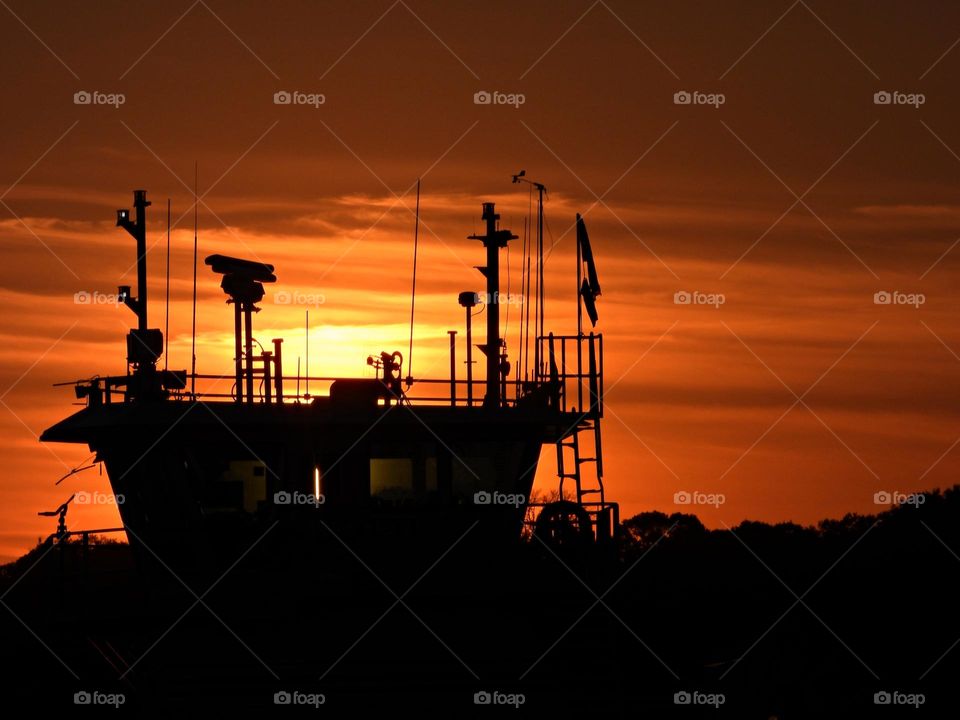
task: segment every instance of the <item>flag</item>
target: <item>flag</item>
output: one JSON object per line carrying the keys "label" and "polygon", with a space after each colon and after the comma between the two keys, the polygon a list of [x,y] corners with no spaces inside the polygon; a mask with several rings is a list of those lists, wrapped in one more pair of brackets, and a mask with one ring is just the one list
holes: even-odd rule
{"label": "flag", "polygon": [[587,231],[582,217],[577,213],[577,239],[579,251],[582,262],[586,264],[586,277],[581,281],[580,294],[592,325],[595,326],[598,320],[598,314],[595,302],[596,298],[602,295],[595,263]]}
{"label": "flag", "polygon": [[598,314],[593,293],[588,283],[587,279],[583,279],[580,291],[580,294],[584,304],[584,306],[591,321],[592,326],[595,326],[598,320]]}
{"label": "flag", "polygon": [[582,217],[577,213],[577,240],[580,250],[582,261],[587,265],[587,273],[586,277],[589,282],[589,287],[595,299],[601,295],[601,290],[596,267],[587,231]]}

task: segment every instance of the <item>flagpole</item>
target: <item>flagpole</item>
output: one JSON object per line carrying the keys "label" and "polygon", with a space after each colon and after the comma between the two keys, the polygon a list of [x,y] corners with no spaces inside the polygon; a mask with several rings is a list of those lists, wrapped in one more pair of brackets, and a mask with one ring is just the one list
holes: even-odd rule
{"label": "flagpole", "polygon": [[576,255],[577,264],[576,283],[577,323],[577,330],[578,338],[583,337],[582,326],[582,303],[580,295],[580,291],[582,282],[582,259],[580,237],[579,227],[582,220],[581,215],[577,212]]}
{"label": "flagpole", "polygon": [[580,230],[582,222],[581,214],[577,213],[576,251],[577,265],[577,294],[576,298],[577,306],[577,372],[578,409],[583,413],[583,386],[582,382],[583,378],[582,365],[582,340],[583,336],[582,327],[582,299],[580,295],[582,268],[582,260]]}
{"label": "flagpole", "polygon": [[539,193],[538,214],[538,265],[539,319],[540,335],[545,336],[544,313],[545,298],[544,279],[544,270],[543,266],[544,260],[543,233],[543,204],[545,188],[541,183],[535,183]]}

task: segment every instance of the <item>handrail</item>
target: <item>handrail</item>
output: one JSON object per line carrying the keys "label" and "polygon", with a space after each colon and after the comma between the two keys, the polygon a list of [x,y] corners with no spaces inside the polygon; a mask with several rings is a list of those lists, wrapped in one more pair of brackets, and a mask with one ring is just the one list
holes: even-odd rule
{"label": "handrail", "polygon": [[[551,335],[539,338],[543,361],[532,381],[504,382],[502,402],[505,407],[515,407],[526,395],[549,389],[551,407],[564,413],[575,412],[593,417],[603,417],[603,348],[602,335],[586,335]],[[479,403],[468,400],[473,395],[482,396],[487,384],[485,379],[471,380],[451,378],[415,378],[403,394],[404,402],[412,406],[428,406],[443,404],[454,407],[480,407]],[[185,373],[176,375],[181,383],[174,386],[167,385],[168,396],[174,401],[237,400],[236,374]],[[253,378],[260,381],[253,395],[255,404],[306,403],[317,397],[329,397],[329,385],[337,381],[364,379],[317,375],[283,375],[284,388],[307,387],[309,382],[322,389],[320,393],[278,393],[271,387],[269,373],[256,371]],[[127,402],[129,375],[119,376],[99,376],[74,382],[78,398],[87,398],[89,404],[113,404]],[[230,389],[224,393],[196,387],[197,382],[230,380]],[[448,388],[449,392],[442,395],[428,392],[438,384]],[[424,386],[420,395],[416,390],[418,384]],[[552,372],[551,366],[556,364],[556,373]]]}
{"label": "handrail", "polygon": [[[442,404],[458,407],[465,407],[469,405],[465,390],[469,381],[461,379],[416,378],[404,394],[404,399],[413,405],[427,405]],[[301,393],[283,392],[282,403],[291,404],[310,401],[318,397],[329,397],[329,385],[340,380],[373,379],[367,378],[301,375],[284,377],[285,387],[306,386],[306,380],[321,388],[321,392]],[[234,375],[194,374],[187,373],[185,389],[171,391],[170,400],[187,402],[208,400],[235,401],[235,391],[222,392],[204,391],[201,387],[193,394],[187,388],[192,386],[191,380],[204,381],[233,380]],[[125,380],[127,376],[98,376],[93,378],[61,385],[96,386],[104,391],[102,399],[103,404],[122,404],[125,400],[125,394],[118,382]],[[418,385],[423,385],[425,391],[440,386],[458,388],[457,397],[451,398],[450,394],[438,395],[433,393],[422,395],[410,391]],[[278,404],[278,396],[271,392],[267,403],[263,386],[254,388],[255,405]],[[486,383],[482,380],[472,380],[474,392],[481,396]],[[518,399],[513,393],[504,399],[506,406],[514,407]],[[480,404],[474,401],[473,406],[479,408]]]}
{"label": "handrail", "polygon": [[547,335],[537,339],[542,348],[540,354],[542,365],[536,376],[540,382],[559,382],[559,401],[561,410],[584,413],[589,416],[598,418],[603,416],[604,377],[603,334],[590,333],[578,335]]}

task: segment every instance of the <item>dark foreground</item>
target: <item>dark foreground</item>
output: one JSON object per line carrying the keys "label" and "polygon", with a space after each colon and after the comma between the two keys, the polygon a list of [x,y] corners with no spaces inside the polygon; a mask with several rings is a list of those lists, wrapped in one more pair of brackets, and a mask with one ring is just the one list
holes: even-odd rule
{"label": "dark foreground", "polygon": [[171,573],[158,562],[136,570],[127,544],[94,545],[84,571],[79,547],[40,546],[0,575],[3,682],[5,705],[40,713],[193,717],[202,714],[345,716],[378,710],[401,716],[537,716],[805,718],[836,717],[956,717],[960,668],[960,556],[960,493],[956,489],[874,516],[852,516],[813,528],[745,523],[729,531],[705,531],[693,515],[646,513],[627,521],[620,557],[556,555],[536,540],[497,550],[456,538],[438,538],[432,553],[406,557],[400,548],[345,546],[334,538],[314,555],[289,551],[268,535],[235,563],[204,577]]}

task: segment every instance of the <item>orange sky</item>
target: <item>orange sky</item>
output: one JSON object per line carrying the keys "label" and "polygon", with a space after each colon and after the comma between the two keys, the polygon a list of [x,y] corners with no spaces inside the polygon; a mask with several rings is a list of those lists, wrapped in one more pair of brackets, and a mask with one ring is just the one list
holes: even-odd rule
{"label": "orange sky", "polygon": [[[40,445],[35,435],[72,410],[72,391],[50,383],[123,371],[123,337],[134,316],[124,308],[75,305],[75,292],[114,292],[119,282],[135,283],[133,241],[114,226],[114,209],[129,205],[134,187],[150,191],[151,325],[162,325],[163,213],[170,196],[176,218],[189,211],[194,160],[201,172],[201,256],[216,251],[275,263],[280,290],[325,297],[312,311],[311,372],[364,375],[368,353],[406,348],[415,180],[423,175],[421,257],[414,373],[446,374],[446,329],[463,329],[456,292],[480,288],[481,246],[464,237],[480,229],[480,201],[496,200],[505,226],[521,232],[529,197],[509,176],[522,168],[549,187],[548,327],[564,333],[573,329],[573,216],[585,212],[604,287],[599,311],[607,348],[606,484],[626,515],[653,508],[673,512],[676,491],[723,492],[726,504],[692,508],[711,527],[752,519],[809,522],[850,511],[874,512],[873,492],[952,485],[960,465],[958,274],[960,135],[956,82],[960,66],[960,8],[946,4],[916,9],[904,3],[672,3],[649,7],[620,2],[450,3],[230,3],[208,0],[168,4],[97,3],[55,13],[53,6],[11,1],[0,10],[4,112],[0,114],[0,301],[0,447],[7,471],[0,493],[0,560],[17,556],[54,527],[35,512],[52,508],[75,490],[108,490],[108,482],[90,470],[54,488],[53,482],[87,455],[85,448]],[[199,371],[229,371],[231,316],[215,276],[200,267]],[[188,366],[192,218],[188,213],[174,230],[171,367]],[[277,305],[268,293],[254,327],[261,341],[284,335],[287,368],[303,350],[303,305]],[[69,515],[73,528],[116,523],[111,510],[77,506]],[[921,307],[875,305],[878,290],[924,294]],[[720,308],[676,305],[677,291],[724,294]],[[280,90],[324,94],[321,107],[273,104]],[[521,107],[473,104],[480,90],[524,94]],[[674,92],[723,93],[723,106],[676,105]],[[122,106],[76,105],[74,92],[123,93]],[[924,105],[876,105],[874,92],[923,93]],[[519,282],[519,241],[511,258],[514,284]],[[547,461],[538,485],[552,487]]]}

